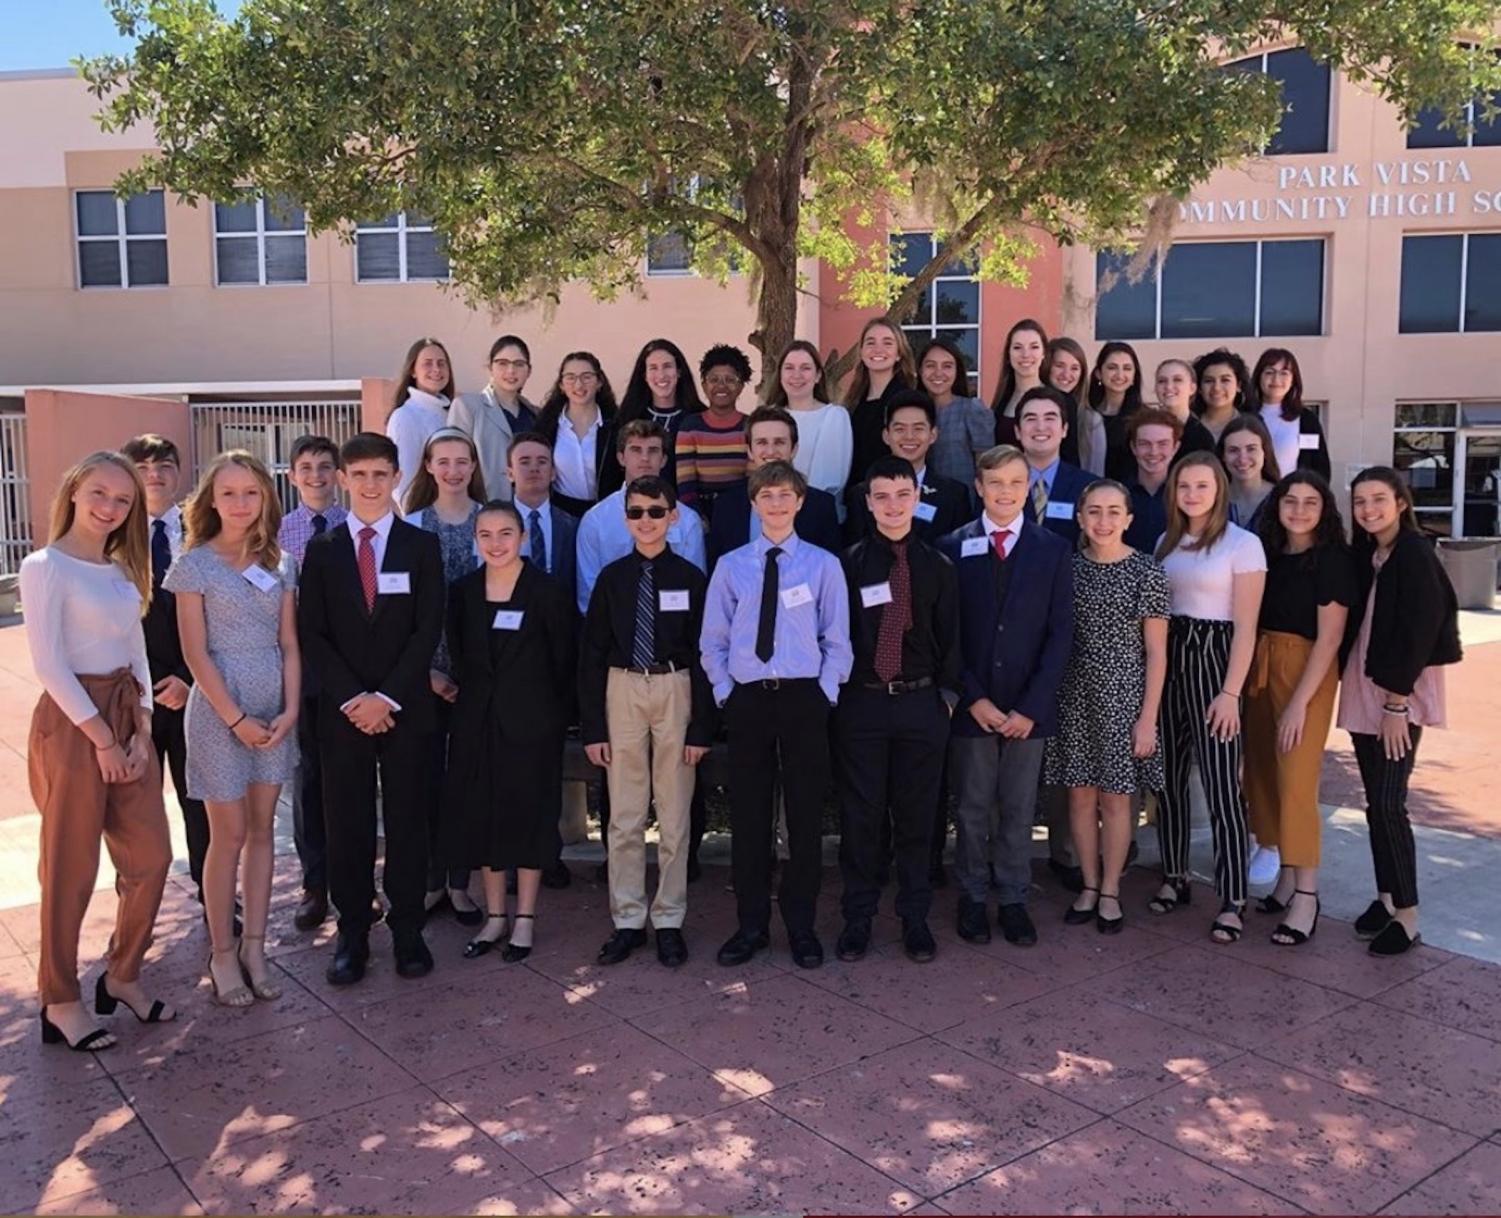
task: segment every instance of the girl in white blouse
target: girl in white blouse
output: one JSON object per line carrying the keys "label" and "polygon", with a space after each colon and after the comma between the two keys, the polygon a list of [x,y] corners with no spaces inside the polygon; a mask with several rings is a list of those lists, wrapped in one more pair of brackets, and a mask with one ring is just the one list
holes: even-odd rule
{"label": "girl in white blouse", "polygon": [[422,337],[409,348],[399,375],[391,412],[386,423],[386,434],[397,445],[399,465],[395,498],[398,509],[404,510],[407,491],[421,464],[424,445],[429,437],[447,423],[448,409],[456,394],[451,362],[443,344],[435,338]]}
{"label": "girl in white blouse", "polygon": [[151,568],[143,491],[133,465],[118,453],[98,452],[86,458],[67,473],[53,502],[49,545],[24,559],[19,578],[33,667],[44,690],[33,715],[27,753],[31,794],[41,814],[41,936],[39,970],[42,1039],[85,1052],[113,1047],[115,1036],[94,1023],[80,1000],[77,959],[79,934],[96,881],[101,836],[116,868],[118,904],[107,968],[95,986],[95,1012],[110,1015],[123,1001],[140,1022],[165,1022],[176,1015],[165,1003],[149,998],[138,978],[172,858],[158,763],[151,739],[151,687],[141,619],[151,597]]}
{"label": "girl in white blouse", "polygon": [[844,488],[850,477],[853,452],[853,435],[850,412],[844,406],[829,402],[824,380],[824,368],[815,346],[804,340],[796,340],[787,347],[779,361],[777,386],[768,403],[783,406],[793,413],[797,423],[798,446],[792,464],[807,480],[809,485],[834,495],[842,519]]}

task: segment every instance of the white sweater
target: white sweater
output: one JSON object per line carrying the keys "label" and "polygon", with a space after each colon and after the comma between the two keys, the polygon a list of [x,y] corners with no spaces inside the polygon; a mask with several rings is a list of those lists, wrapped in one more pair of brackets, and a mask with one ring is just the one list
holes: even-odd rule
{"label": "white sweater", "polygon": [[392,412],[387,421],[386,434],[397,445],[399,457],[399,475],[395,496],[398,507],[404,511],[406,494],[415,475],[421,466],[423,450],[428,439],[447,422],[448,399],[440,395],[432,395],[413,387],[404,403]]}
{"label": "white sweater", "polygon": [[811,486],[828,492],[834,496],[842,514],[842,495],[850,474],[853,451],[853,437],[849,411],[839,404],[826,404],[813,411],[792,411],[798,430],[798,443],[792,464],[805,477]]}

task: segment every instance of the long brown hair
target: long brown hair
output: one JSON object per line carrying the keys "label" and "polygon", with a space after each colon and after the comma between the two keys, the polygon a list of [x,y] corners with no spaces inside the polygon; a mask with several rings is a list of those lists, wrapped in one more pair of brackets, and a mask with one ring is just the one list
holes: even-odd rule
{"label": "long brown hair", "polygon": [[468,433],[459,428],[445,427],[433,433],[425,443],[418,471],[414,474],[407,493],[405,515],[412,516],[436,502],[439,493],[435,477],[428,470],[427,465],[436,444],[447,442],[461,442],[467,445],[474,465],[467,489],[468,497],[477,504],[488,502],[476,444]]}
{"label": "long brown hair", "polygon": [[[1007,405],[1016,390],[1016,375],[1010,360],[1009,350],[1012,340],[1018,332],[1026,330],[1037,333],[1042,341],[1045,359],[1049,337],[1041,323],[1031,318],[1023,318],[1011,326],[1005,337],[1002,350],[1003,368],[990,408],[998,420],[1003,417]],[[1038,377],[1042,378],[1042,369],[1040,365]]]}
{"label": "long brown hair", "polygon": [[787,408],[789,403],[788,396],[781,382],[781,371],[787,357],[795,351],[803,352],[813,360],[817,373],[812,392],[815,400],[826,404],[830,401],[825,379],[825,365],[815,344],[805,339],[797,339],[789,343],[778,356],[775,367],[775,376],[770,378],[771,388],[765,402],[766,406]]}
{"label": "long brown hair", "polygon": [[893,370],[893,382],[902,387],[911,388],[917,387],[916,365],[910,343],[899,324],[885,315],[868,320],[862,328],[856,350],[857,354],[856,367],[844,395],[843,404],[853,411],[868,399],[870,387],[870,375],[859,353],[868,332],[878,326],[888,329],[895,336],[898,355],[896,366]]}
{"label": "long brown hair", "polygon": [[1289,349],[1273,347],[1265,350],[1257,360],[1251,379],[1248,394],[1257,411],[1261,406],[1261,379],[1263,372],[1280,364],[1286,364],[1291,374],[1291,385],[1280,406],[1282,418],[1289,421],[1299,418],[1302,408],[1303,385],[1300,367],[1294,354]]}
{"label": "long brown hair", "polygon": [[1201,537],[1183,548],[1206,553],[1225,535],[1229,522],[1229,487],[1226,471],[1212,452],[1194,451],[1180,457],[1171,468],[1168,478],[1168,494],[1166,498],[1166,530],[1154,556],[1160,561],[1180,546],[1188,535],[1188,519],[1177,503],[1178,484],[1184,469],[1201,466],[1213,472],[1216,484],[1216,497]]}
{"label": "long brown hair", "polygon": [[1090,380],[1090,364],[1082,345],[1069,336],[1060,336],[1051,339],[1045,344],[1044,355],[1040,370],[1043,385],[1051,385],[1050,374],[1052,366],[1059,352],[1070,356],[1079,364],[1080,374],[1074,389],[1066,392],[1073,397],[1078,408],[1089,407],[1088,392]]}
{"label": "long brown hair", "polygon": [[183,509],[184,550],[193,549],[219,535],[223,527],[222,520],[213,503],[215,481],[218,474],[232,465],[251,472],[262,492],[262,505],[260,517],[247,533],[245,541],[247,552],[259,564],[273,571],[279,567],[281,556],[278,535],[282,513],[278,492],[265,466],[251,453],[241,448],[224,452],[215,457],[204,471]]}
{"label": "long brown hair", "polygon": [[101,465],[111,465],[128,475],[134,489],[134,499],[124,521],[107,536],[104,548],[105,557],[118,565],[140,594],[142,616],[148,610],[152,597],[152,572],[144,489],[134,463],[120,453],[112,451],[97,451],[84,458],[65,473],[53,500],[50,515],[49,544],[57,542],[72,529],[75,518],[74,495],[85,477]]}
{"label": "long brown hair", "polygon": [[429,347],[436,347],[443,352],[449,368],[449,379],[441,393],[452,403],[456,396],[452,359],[445,345],[438,339],[431,337],[421,337],[415,341],[409,349],[401,367],[391,405],[391,413],[404,404],[415,384],[415,365],[423,350]]}

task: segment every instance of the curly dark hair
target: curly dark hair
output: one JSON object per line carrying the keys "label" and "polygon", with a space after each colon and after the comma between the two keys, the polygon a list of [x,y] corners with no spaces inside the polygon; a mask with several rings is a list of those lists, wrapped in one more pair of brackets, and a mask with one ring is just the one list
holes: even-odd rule
{"label": "curly dark hair", "polygon": [[1312,487],[1320,494],[1322,502],[1321,516],[1314,533],[1314,548],[1325,545],[1342,546],[1348,544],[1344,525],[1332,488],[1322,476],[1312,470],[1295,470],[1277,481],[1268,497],[1268,509],[1262,511],[1257,530],[1268,559],[1276,558],[1287,551],[1287,532],[1280,519],[1279,505],[1283,497],[1295,486],[1302,485]]}
{"label": "curly dark hair", "polygon": [[726,366],[732,369],[743,382],[749,383],[753,374],[750,362],[745,353],[737,347],[727,344],[716,344],[708,349],[700,361],[699,368],[700,377],[705,376],[713,367]]}

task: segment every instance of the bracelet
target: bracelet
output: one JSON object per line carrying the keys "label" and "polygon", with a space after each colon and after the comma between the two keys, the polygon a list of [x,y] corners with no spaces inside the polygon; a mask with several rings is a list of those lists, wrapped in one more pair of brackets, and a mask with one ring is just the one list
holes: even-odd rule
{"label": "bracelet", "polygon": [[1383,712],[1387,714],[1407,717],[1410,713],[1410,709],[1408,705],[1397,706],[1388,704],[1383,706]]}
{"label": "bracelet", "polygon": [[1222,687],[1220,694],[1223,696],[1227,696],[1238,701],[1242,695],[1237,693],[1233,693]]}
{"label": "bracelet", "polygon": [[231,732],[248,717],[248,712],[242,712],[241,716],[233,723],[229,724],[228,728]]}

